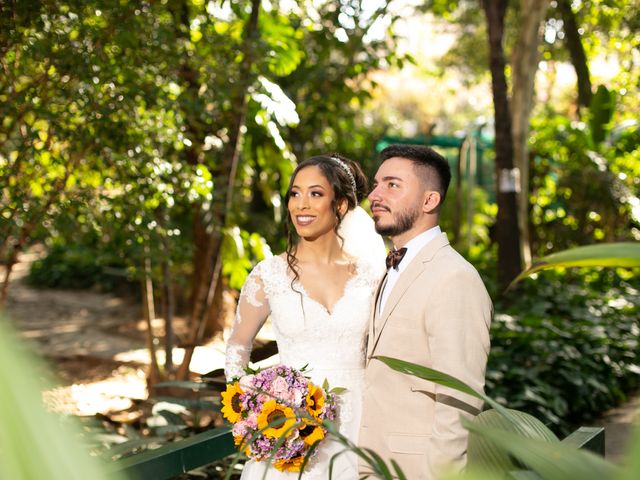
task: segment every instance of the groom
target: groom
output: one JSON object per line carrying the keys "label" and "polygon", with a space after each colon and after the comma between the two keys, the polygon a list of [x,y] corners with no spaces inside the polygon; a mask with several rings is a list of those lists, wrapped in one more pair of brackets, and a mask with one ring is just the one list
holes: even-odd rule
{"label": "groom", "polygon": [[[373,449],[387,461],[394,458],[409,480],[433,480],[443,468],[461,469],[466,462],[467,432],[461,425],[460,417],[479,413],[482,403],[475,398],[412,376],[396,372],[372,357],[379,355],[399,358],[453,375],[477,390],[482,390],[489,347],[489,329],[492,313],[491,301],[477,271],[450,246],[446,236],[438,226],[439,214],[451,177],[447,160],[430,148],[422,146],[392,145],[381,152],[382,163],[377,172],[369,198],[377,232],[391,237],[394,247],[387,260],[388,269],[375,297],[369,331],[362,426],[360,434],[360,446]],[[367,467],[362,465],[361,474],[367,473]]]}

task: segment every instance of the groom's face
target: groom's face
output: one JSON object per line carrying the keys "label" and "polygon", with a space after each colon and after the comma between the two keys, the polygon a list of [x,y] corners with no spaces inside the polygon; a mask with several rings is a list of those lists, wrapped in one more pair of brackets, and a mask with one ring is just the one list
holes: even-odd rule
{"label": "groom's face", "polygon": [[376,230],[379,234],[396,237],[412,229],[422,212],[424,190],[417,175],[412,161],[398,157],[393,157],[384,161],[378,170],[374,178],[373,189],[368,197],[370,203]]}

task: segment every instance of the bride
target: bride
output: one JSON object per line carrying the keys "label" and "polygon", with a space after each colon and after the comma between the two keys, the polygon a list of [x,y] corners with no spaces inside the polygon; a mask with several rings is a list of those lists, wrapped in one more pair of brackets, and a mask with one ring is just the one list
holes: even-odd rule
{"label": "bride", "polygon": [[[228,380],[242,376],[249,361],[253,340],[266,319],[271,316],[282,364],[298,369],[308,365],[304,373],[320,386],[326,379],[331,387],[343,387],[347,390],[339,395],[337,425],[341,433],[356,443],[360,423],[366,339],[372,296],[384,269],[385,248],[382,238],[374,232],[373,222],[358,205],[367,192],[367,180],[357,164],[341,156],[333,154],[312,157],[301,162],[294,171],[285,199],[289,214],[286,221],[288,244],[285,254],[263,260],[252,270],[241,291],[233,329],[227,344],[225,373]],[[328,478],[330,457],[344,449],[338,442],[327,439],[321,443],[316,456],[305,468],[302,478],[308,480]],[[269,463],[249,460],[244,467],[242,479],[256,480],[260,479],[281,480],[298,478],[298,473],[281,472],[269,467]],[[344,452],[334,460],[332,479],[356,480],[358,476],[356,455]]]}

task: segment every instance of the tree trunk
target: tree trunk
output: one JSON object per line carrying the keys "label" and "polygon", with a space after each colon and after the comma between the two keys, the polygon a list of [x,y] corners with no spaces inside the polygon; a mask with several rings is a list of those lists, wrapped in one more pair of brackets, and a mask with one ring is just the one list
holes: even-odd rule
{"label": "tree trunk", "polygon": [[512,130],[514,153],[513,159],[514,165],[520,172],[520,192],[518,198],[518,216],[520,232],[520,252],[526,266],[531,262],[531,250],[528,225],[529,209],[529,169],[528,140],[530,116],[533,103],[535,76],[538,69],[539,52],[538,48],[542,34],[542,28],[549,0],[522,0],[519,35],[511,57],[512,75],[512,94],[511,101],[512,123]]}
{"label": "tree trunk", "polygon": [[161,237],[161,242],[163,254],[162,266],[163,288],[162,302],[164,319],[164,327],[165,373],[170,377],[173,371],[173,359],[172,352],[174,345],[173,319],[175,308],[175,300],[171,270],[172,265],[170,247],[166,232],[168,224],[167,213],[165,209],[160,213],[159,218],[164,231]]}
{"label": "tree trunk", "polygon": [[572,9],[570,0],[557,0],[557,8],[563,21],[563,28],[568,51],[577,76],[578,104],[578,110],[582,107],[588,107],[590,103],[592,95],[592,86],[590,76],[590,71],[578,26],[576,16]]}
{"label": "tree trunk", "polygon": [[258,31],[258,23],[260,0],[252,0],[250,18],[245,26],[241,49],[244,56],[232,101],[232,117],[229,127],[229,140],[223,148],[220,172],[214,182],[214,188],[224,191],[221,201],[211,201],[209,226],[215,226],[207,232],[208,239],[202,262],[203,270],[200,283],[194,288],[194,302],[184,359],[177,373],[177,379],[186,379],[189,374],[189,365],[196,345],[201,341],[207,317],[214,300],[214,295],[221,279],[221,262],[222,228],[226,222],[226,213],[231,206],[233,188],[239,155],[242,126],[244,125],[247,105],[247,91],[252,81],[251,69],[254,59],[254,46]]}
{"label": "tree trunk", "polygon": [[482,5],[487,18],[490,55],[490,67],[492,79],[492,89],[495,114],[495,158],[497,178],[497,198],[498,210],[496,226],[496,232],[498,247],[498,268],[497,277],[499,286],[504,289],[517,276],[521,269],[519,231],[517,215],[516,191],[518,183],[517,172],[513,167],[513,144],[505,68],[505,61],[503,46],[504,21],[508,0],[483,0]]}
{"label": "tree trunk", "polygon": [[152,323],[155,318],[155,309],[151,268],[151,263],[147,248],[145,248],[146,252],[143,261],[142,293],[143,297],[144,316],[147,329],[146,342],[150,357],[150,369],[147,378],[148,385],[151,386],[159,382],[160,378],[160,372],[157,358],[156,341],[153,331],[153,327]]}

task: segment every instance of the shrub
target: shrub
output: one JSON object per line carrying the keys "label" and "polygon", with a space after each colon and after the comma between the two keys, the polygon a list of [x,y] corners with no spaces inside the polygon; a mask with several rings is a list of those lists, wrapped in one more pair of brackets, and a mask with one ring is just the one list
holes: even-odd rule
{"label": "shrub", "polygon": [[624,400],[626,393],[640,385],[640,367],[637,360],[640,311],[639,279],[624,280],[613,269],[598,271],[544,272],[534,281],[528,280],[519,285],[509,305],[496,301],[496,313],[492,328],[492,346],[487,373],[487,393],[492,397],[508,403],[510,407],[525,411],[540,419],[558,433],[564,435],[576,426]]}
{"label": "shrub", "polygon": [[[85,288],[98,287],[104,290],[112,291],[124,283],[130,284],[130,280],[122,275],[125,271],[123,266],[104,265],[94,250],[82,245],[72,245],[54,244],[45,257],[32,263],[27,280],[32,286],[51,288]],[[121,272],[120,275],[112,275],[109,271]]]}

